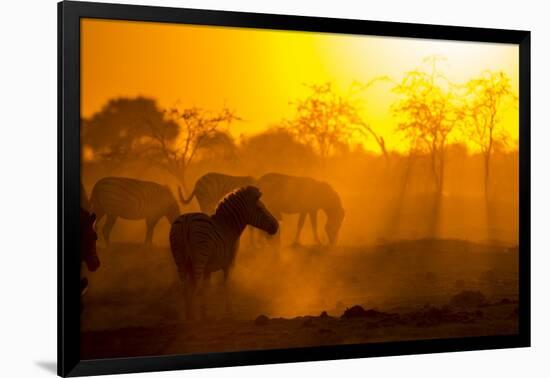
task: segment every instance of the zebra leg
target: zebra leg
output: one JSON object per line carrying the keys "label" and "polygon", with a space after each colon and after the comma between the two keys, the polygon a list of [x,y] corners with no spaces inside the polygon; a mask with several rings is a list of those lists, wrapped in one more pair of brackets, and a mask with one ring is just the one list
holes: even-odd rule
{"label": "zebra leg", "polygon": [[97,210],[97,211],[93,213],[96,215],[95,227],[95,231],[97,232],[99,223],[104,216],[105,216],[105,212],[104,212],[101,210]]}
{"label": "zebra leg", "polygon": [[192,322],[195,318],[195,305],[196,285],[191,275],[185,274],[183,279],[184,287],[185,303],[186,319]]}
{"label": "zebra leg", "polygon": [[[193,298],[193,304],[191,307],[194,315],[198,309],[199,311],[198,318],[203,320],[206,316],[206,310],[204,298],[205,286],[205,275],[208,275],[205,271],[205,260],[199,258],[194,264],[193,270],[192,274],[193,274],[194,287],[191,295]],[[204,257],[207,255],[198,251],[197,256]]]}
{"label": "zebra leg", "polygon": [[147,218],[146,221],[146,226],[147,228],[145,240],[145,245],[147,246],[151,246],[152,242],[154,228],[158,222],[160,218]]}
{"label": "zebra leg", "polygon": [[103,234],[106,245],[109,246],[110,242],[110,234],[114,226],[117,219],[117,216],[111,215],[112,214],[107,214],[107,218],[105,223],[103,227]]}
{"label": "zebra leg", "polygon": [[193,278],[192,269],[188,263],[184,263],[182,260],[176,259],[177,270],[180,281],[182,283],[184,292],[185,310],[186,320],[191,321],[195,319],[194,309],[195,301],[194,295],[196,290],[195,282]]}
{"label": "zebra leg", "polygon": [[297,230],[294,242],[292,243],[295,245],[300,245],[300,237],[301,231],[303,227],[305,220],[306,214],[308,213],[303,212],[301,213],[300,213],[297,226]]}
{"label": "zebra leg", "polygon": [[211,284],[211,273],[209,272],[205,272],[203,275],[203,281],[204,287],[207,291],[210,288]]}
{"label": "zebra leg", "polygon": [[202,274],[199,276],[195,275],[195,279],[196,283],[195,292],[194,296],[197,303],[198,309],[200,311],[198,316],[199,320],[203,320],[207,318],[207,313],[205,301],[205,282],[204,275]]}
{"label": "zebra leg", "polygon": [[313,234],[315,241],[318,245],[321,245],[321,242],[318,235],[317,228],[317,211],[315,210],[309,212],[309,215],[312,228]]}
{"label": "zebra leg", "polygon": [[225,300],[225,305],[226,315],[229,317],[233,317],[234,314],[230,294],[230,290],[229,285],[228,283],[230,270],[228,268],[223,270],[224,277],[223,278],[223,293]]}
{"label": "zebra leg", "polygon": [[209,272],[204,272],[203,277],[203,282],[202,280],[203,288],[203,294],[204,296],[208,296],[211,290],[211,273]]}

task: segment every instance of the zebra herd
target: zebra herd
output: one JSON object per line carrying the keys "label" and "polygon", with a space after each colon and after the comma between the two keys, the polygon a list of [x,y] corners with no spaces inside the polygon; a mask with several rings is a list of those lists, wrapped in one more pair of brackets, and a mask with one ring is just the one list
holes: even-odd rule
{"label": "zebra herd", "polygon": [[330,244],[335,244],[345,214],[340,198],[334,189],[327,183],[307,177],[300,177],[277,173],[269,173],[262,176],[257,180],[250,176],[230,176],[219,173],[207,173],[198,180],[189,198],[185,199],[179,189],[180,202],[188,205],[195,196],[202,212],[212,214],[218,202],[228,193],[235,189],[249,185],[258,187],[264,194],[263,201],[278,220],[282,220],[282,214],[299,214],[298,225],[294,239],[294,244],[299,244],[301,233],[306,217],[309,216],[315,241],[321,245],[317,230],[317,214],[320,209],[326,214],[327,218],[325,229]]}
{"label": "zebra herd", "polygon": [[[200,177],[187,200],[178,187],[178,192],[181,203],[186,205],[196,198],[202,212],[180,215],[178,204],[170,189],[154,182],[118,177],[103,178],[95,184],[88,203],[84,190],[81,184],[81,205],[88,217],[84,226],[81,218],[81,239],[86,236],[86,246],[81,245],[81,259],[87,263],[84,250],[92,251],[89,238],[94,238],[93,250],[95,257],[95,241],[97,235],[89,222],[96,224],[106,216],[102,231],[105,244],[109,244],[111,231],[119,217],[132,220],[145,219],[147,228],[145,239],[146,246],[151,244],[155,225],[165,216],[171,225],[169,238],[172,255],[185,290],[187,319],[194,319],[196,315],[196,299],[202,300],[203,286],[207,283],[212,272],[224,271],[224,288],[236,255],[240,236],[248,224],[270,235],[277,235],[282,214],[300,214],[294,242],[298,244],[305,219],[309,215],[316,243],[321,243],[317,230],[317,212],[323,210],[328,218],[324,228],[330,244],[335,244],[344,216],[344,212],[339,196],[329,184],[309,178],[273,173],[266,174],[257,180],[248,176],[232,176],[212,172]],[[231,311],[229,297],[226,292],[226,310]],[[201,314],[204,315],[204,306],[200,306]]]}

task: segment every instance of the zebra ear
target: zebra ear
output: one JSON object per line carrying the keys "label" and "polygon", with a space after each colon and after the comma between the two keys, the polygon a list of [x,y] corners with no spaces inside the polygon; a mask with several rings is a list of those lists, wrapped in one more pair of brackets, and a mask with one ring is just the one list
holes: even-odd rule
{"label": "zebra ear", "polygon": [[252,186],[250,186],[249,185],[248,190],[251,194],[253,198],[257,201],[262,195],[261,191],[256,187]]}

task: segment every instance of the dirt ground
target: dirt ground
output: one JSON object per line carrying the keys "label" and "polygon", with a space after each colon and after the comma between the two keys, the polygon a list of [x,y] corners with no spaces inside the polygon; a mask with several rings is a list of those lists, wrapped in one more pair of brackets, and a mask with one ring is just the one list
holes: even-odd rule
{"label": "dirt ground", "polygon": [[518,268],[518,250],[509,246],[450,240],[418,240],[379,244],[374,246],[325,248],[312,247],[252,248],[245,245],[241,248],[230,283],[234,313],[230,316],[224,312],[219,275],[215,275],[210,289],[207,293],[208,319],[192,322],[185,321],[183,293],[169,249],[165,247],[146,248],[140,244],[116,243],[107,249],[99,248],[102,266],[95,274],[89,274],[90,286],[84,301],[85,308],[81,321],[81,354],[83,359],[247,350],[377,342],[403,340],[513,334],[517,332]]}

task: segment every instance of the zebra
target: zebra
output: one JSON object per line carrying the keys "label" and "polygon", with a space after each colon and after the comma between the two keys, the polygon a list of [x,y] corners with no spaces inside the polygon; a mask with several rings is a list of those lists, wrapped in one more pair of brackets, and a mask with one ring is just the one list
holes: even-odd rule
{"label": "zebra", "polygon": [[166,217],[170,223],[179,216],[179,208],[176,200],[168,187],[153,182],[121,177],[106,177],[98,181],[93,188],[90,200],[92,210],[97,216],[97,223],[101,220],[103,216],[108,215],[103,228],[103,234],[106,244],[109,245],[111,231],[118,217],[132,220],[145,219],[147,228],[145,240],[145,245],[151,245],[154,227],[162,217]]}
{"label": "zebra", "polygon": [[88,197],[86,193],[86,191],[82,182],[81,180],[80,183],[80,207],[84,210],[89,212],[90,209],[90,205]]}
{"label": "zebra", "polygon": [[327,217],[325,229],[330,245],[336,244],[339,232],[345,213],[339,196],[333,188],[327,183],[307,177],[301,177],[275,173],[268,173],[258,179],[258,185],[264,194],[264,201],[278,219],[282,219],[282,213],[291,214],[299,214],[297,229],[294,240],[295,245],[300,244],[300,235],[307,215],[309,215],[315,242],[321,244],[317,230],[317,214],[319,210],[323,210]]}
{"label": "zebra", "polygon": [[[96,220],[95,214],[91,214],[80,206],[80,261],[86,265],[88,271],[93,272],[97,270],[100,266],[100,262],[96,248],[97,234],[94,229],[94,224]],[[84,295],[88,287],[88,279],[81,275],[80,284],[80,291],[82,297]],[[81,314],[84,308],[81,301]]]}
{"label": "zebra", "polygon": [[80,252],[81,262],[84,262],[89,271],[94,272],[99,268],[100,264],[96,249],[97,234],[94,229],[94,225],[96,218],[95,214],[91,214],[83,208],[80,208]]}
{"label": "zebra", "polygon": [[178,186],[178,193],[182,204],[186,205],[190,203],[195,196],[200,208],[201,212],[209,215],[213,214],[219,201],[227,194],[239,188],[256,185],[256,180],[250,176],[234,176],[213,172],[205,174],[198,179],[189,198],[185,199],[180,188]]}
{"label": "zebra", "polygon": [[[247,224],[260,229],[272,235],[278,231],[278,222],[260,200],[261,192],[257,187],[248,186],[236,190],[225,196],[219,203],[212,216],[202,213],[190,213],[181,215],[173,222],[170,232],[170,246],[180,279],[184,286],[186,306],[186,315],[189,320],[195,319],[196,296],[202,301],[204,285],[208,284],[210,273],[222,270],[224,276],[223,285],[226,301],[226,312],[231,313],[231,307],[227,287],[227,281],[237,253],[239,239]],[[201,302],[201,316],[205,316],[205,307]]]}

